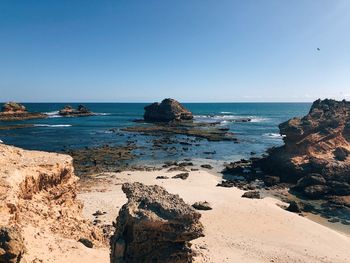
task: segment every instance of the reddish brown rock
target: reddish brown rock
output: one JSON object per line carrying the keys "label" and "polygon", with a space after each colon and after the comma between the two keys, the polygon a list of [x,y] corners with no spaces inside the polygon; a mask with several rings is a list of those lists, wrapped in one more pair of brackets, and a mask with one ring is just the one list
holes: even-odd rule
{"label": "reddish brown rock", "polygon": [[24,120],[31,119],[46,118],[47,116],[48,115],[42,113],[38,113],[28,112],[24,105],[14,102],[7,102],[2,106],[2,110],[0,113],[0,121],[7,121]]}

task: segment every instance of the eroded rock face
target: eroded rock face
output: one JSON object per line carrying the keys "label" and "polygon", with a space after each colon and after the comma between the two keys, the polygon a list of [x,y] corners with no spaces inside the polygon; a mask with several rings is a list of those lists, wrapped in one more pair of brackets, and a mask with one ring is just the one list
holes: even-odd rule
{"label": "eroded rock face", "polygon": [[296,184],[295,189],[300,192],[311,198],[322,198],[327,195],[348,196],[350,193],[350,102],[330,100],[318,100],[314,102],[308,114],[302,118],[294,118],[280,125],[280,133],[285,136],[284,140],[285,144],[284,146],[270,150],[269,155],[262,163],[262,167],[265,172],[279,176],[282,182],[287,182]]}
{"label": "eroded rock face", "polygon": [[121,208],[117,221],[116,231],[111,240],[111,262],[115,263],[120,262],[191,262],[194,253],[192,252],[189,241],[197,238],[203,236],[203,227],[199,220],[201,215],[184,202],[179,196],[168,193],[164,188],[156,185],[152,186],[147,186],[140,183],[124,183],[122,188],[129,201]]}
{"label": "eroded rock face", "polygon": [[184,106],[177,101],[169,98],[170,99],[165,99],[160,103],[154,103],[145,107],[144,119],[147,121],[154,122],[162,122],[186,120],[192,120],[193,116],[191,112],[187,110]]}
{"label": "eroded rock face", "polygon": [[22,262],[23,256],[25,252],[24,240],[21,234],[19,229],[16,227],[0,227],[0,263],[18,263]]}

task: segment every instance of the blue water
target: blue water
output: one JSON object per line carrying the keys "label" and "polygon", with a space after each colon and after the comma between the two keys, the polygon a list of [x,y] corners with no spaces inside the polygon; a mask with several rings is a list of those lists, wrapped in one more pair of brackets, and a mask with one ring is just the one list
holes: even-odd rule
{"label": "blue water", "polygon": [[[60,117],[55,114],[67,103],[24,103],[29,111],[49,113],[51,118],[11,122],[0,122],[0,126],[23,124],[34,124],[35,127],[11,130],[0,130],[0,138],[4,143],[21,147],[27,149],[31,149],[51,151],[63,151],[69,149],[105,145],[123,145],[129,140],[133,140],[140,146],[145,147],[136,151],[141,159],[154,163],[164,160],[185,158],[200,159],[209,158],[220,161],[230,161],[250,156],[250,152],[255,152],[257,156],[263,154],[269,147],[281,145],[283,139],[279,136],[278,124],[295,116],[304,116],[310,108],[310,103],[189,103],[184,105],[195,115],[195,121],[205,121],[209,122],[220,121],[222,127],[227,127],[238,137],[239,143],[225,141],[221,142],[196,141],[197,146],[187,146],[188,150],[183,149],[184,145],[173,145],[177,150],[170,152],[152,149],[152,140],[156,137],[123,132],[124,136],[111,132],[110,129],[119,129],[124,127],[138,125],[132,120],[142,118],[144,103],[84,103],[87,107],[99,115],[87,117]],[[252,122],[240,123],[229,122],[231,119],[246,117],[252,118]],[[185,140],[185,136],[173,135],[178,139]],[[214,150],[216,154],[210,155],[203,153]],[[79,104],[69,103],[75,107]]]}

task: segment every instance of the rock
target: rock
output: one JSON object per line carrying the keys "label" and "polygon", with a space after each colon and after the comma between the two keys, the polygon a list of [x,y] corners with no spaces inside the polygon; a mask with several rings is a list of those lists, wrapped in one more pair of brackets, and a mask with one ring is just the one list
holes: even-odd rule
{"label": "rock", "polygon": [[95,114],[93,113],[89,110],[83,105],[79,105],[77,109],[74,109],[72,106],[68,105],[59,111],[59,115],[67,117],[78,116],[91,116]]}
{"label": "rock", "polygon": [[235,186],[235,183],[233,181],[229,180],[225,180],[225,181],[223,180],[222,182],[217,184],[217,186],[222,187],[230,188]]}
{"label": "rock", "polygon": [[191,112],[187,110],[184,106],[177,101],[173,99],[164,99],[160,104],[158,103],[154,103],[145,107],[144,119],[147,121],[154,122],[167,122],[171,121],[192,120],[193,116]]}
{"label": "rock", "polygon": [[83,244],[84,245],[89,248],[93,248],[93,244],[92,241],[88,240],[90,239],[83,238],[81,238],[77,241]]}
{"label": "rock", "polygon": [[193,207],[197,210],[212,210],[212,208],[210,204],[206,201],[203,202],[199,201],[201,202],[197,202],[192,205],[192,207]]}
{"label": "rock", "polygon": [[265,176],[263,182],[264,180],[265,185],[269,187],[275,185],[279,184],[280,182],[280,178],[277,176]]}
{"label": "rock", "polygon": [[249,192],[245,192],[242,196],[244,198],[257,199],[261,199],[260,192],[258,191],[247,191]]}
{"label": "rock", "polygon": [[21,234],[19,229],[16,227],[6,227],[2,226],[4,227],[0,227],[0,263],[18,263],[22,262],[22,258],[25,252],[25,249],[24,240]]}
{"label": "rock", "polygon": [[169,179],[169,177],[167,176],[157,176],[156,179]]}
{"label": "rock", "polygon": [[102,211],[98,210],[92,215],[97,216],[99,216],[104,214]]}
{"label": "rock", "polygon": [[22,120],[33,119],[46,118],[47,116],[48,115],[42,113],[38,113],[28,112],[25,106],[19,103],[13,102],[7,102],[2,106],[2,110],[0,113],[0,121],[11,121]]}
{"label": "rock", "polygon": [[110,263],[123,262],[167,262],[171,263],[186,262],[192,262],[192,258],[194,253],[191,249],[189,241],[204,236],[203,231],[203,227],[199,220],[201,215],[188,205],[177,195],[170,194],[162,187],[156,185],[152,186],[147,186],[140,183],[124,183],[122,189],[128,198],[128,202],[120,209],[116,225],[116,230],[111,240],[111,250]]}
{"label": "rock", "polygon": [[176,179],[180,179],[184,180],[188,178],[189,177],[189,173],[187,172],[183,173],[181,173],[176,175],[171,178]]}
{"label": "rock", "polygon": [[203,168],[208,169],[213,169],[213,167],[209,164],[204,164],[200,166]]}
{"label": "rock", "polygon": [[286,209],[287,211],[295,213],[301,213],[301,210],[299,206],[295,201],[291,201],[289,204],[289,205]]}
{"label": "rock", "polygon": [[350,102],[325,99],[326,100],[318,100],[313,103],[308,114],[302,118],[294,118],[279,125],[280,133],[285,136],[283,146],[270,149],[267,157],[264,157],[260,164],[262,171],[266,174],[279,177],[281,183],[287,183],[296,185],[294,189],[311,198],[316,199],[325,199],[328,195],[341,196],[350,194],[350,158],[348,158],[350,151]]}

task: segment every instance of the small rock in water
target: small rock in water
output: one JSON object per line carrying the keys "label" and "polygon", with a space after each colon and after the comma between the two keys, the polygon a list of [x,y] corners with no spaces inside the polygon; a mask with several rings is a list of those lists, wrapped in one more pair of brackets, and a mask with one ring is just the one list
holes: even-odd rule
{"label": "small rock in water", "polygon": [[242,196],[244,198],[257,199],[261,199],[260,192],[258,191],[247,191],[249,192],[245,192]]}
{"label": "small rock in water", "polygon": [[198,202],[197,202],[192,205],[192,207],[196,209],[197,210],[212,210],[212,208],[210,204],[211,203],[209,203],[206,201],[202,202],[202,201]]}
{"label": "small rock in water", "polygon": [[88,239],[85,238],[81,238],[77,241],[83,244],[84,245],[89,248],[93,248],[93,243]]}
{"label": "small rock in water", "polygon": [[171,178],[178,179],[178,178],[184,180],[188,178],[189,174],[188,172],[184,173],[181,173],[174,176]]}

